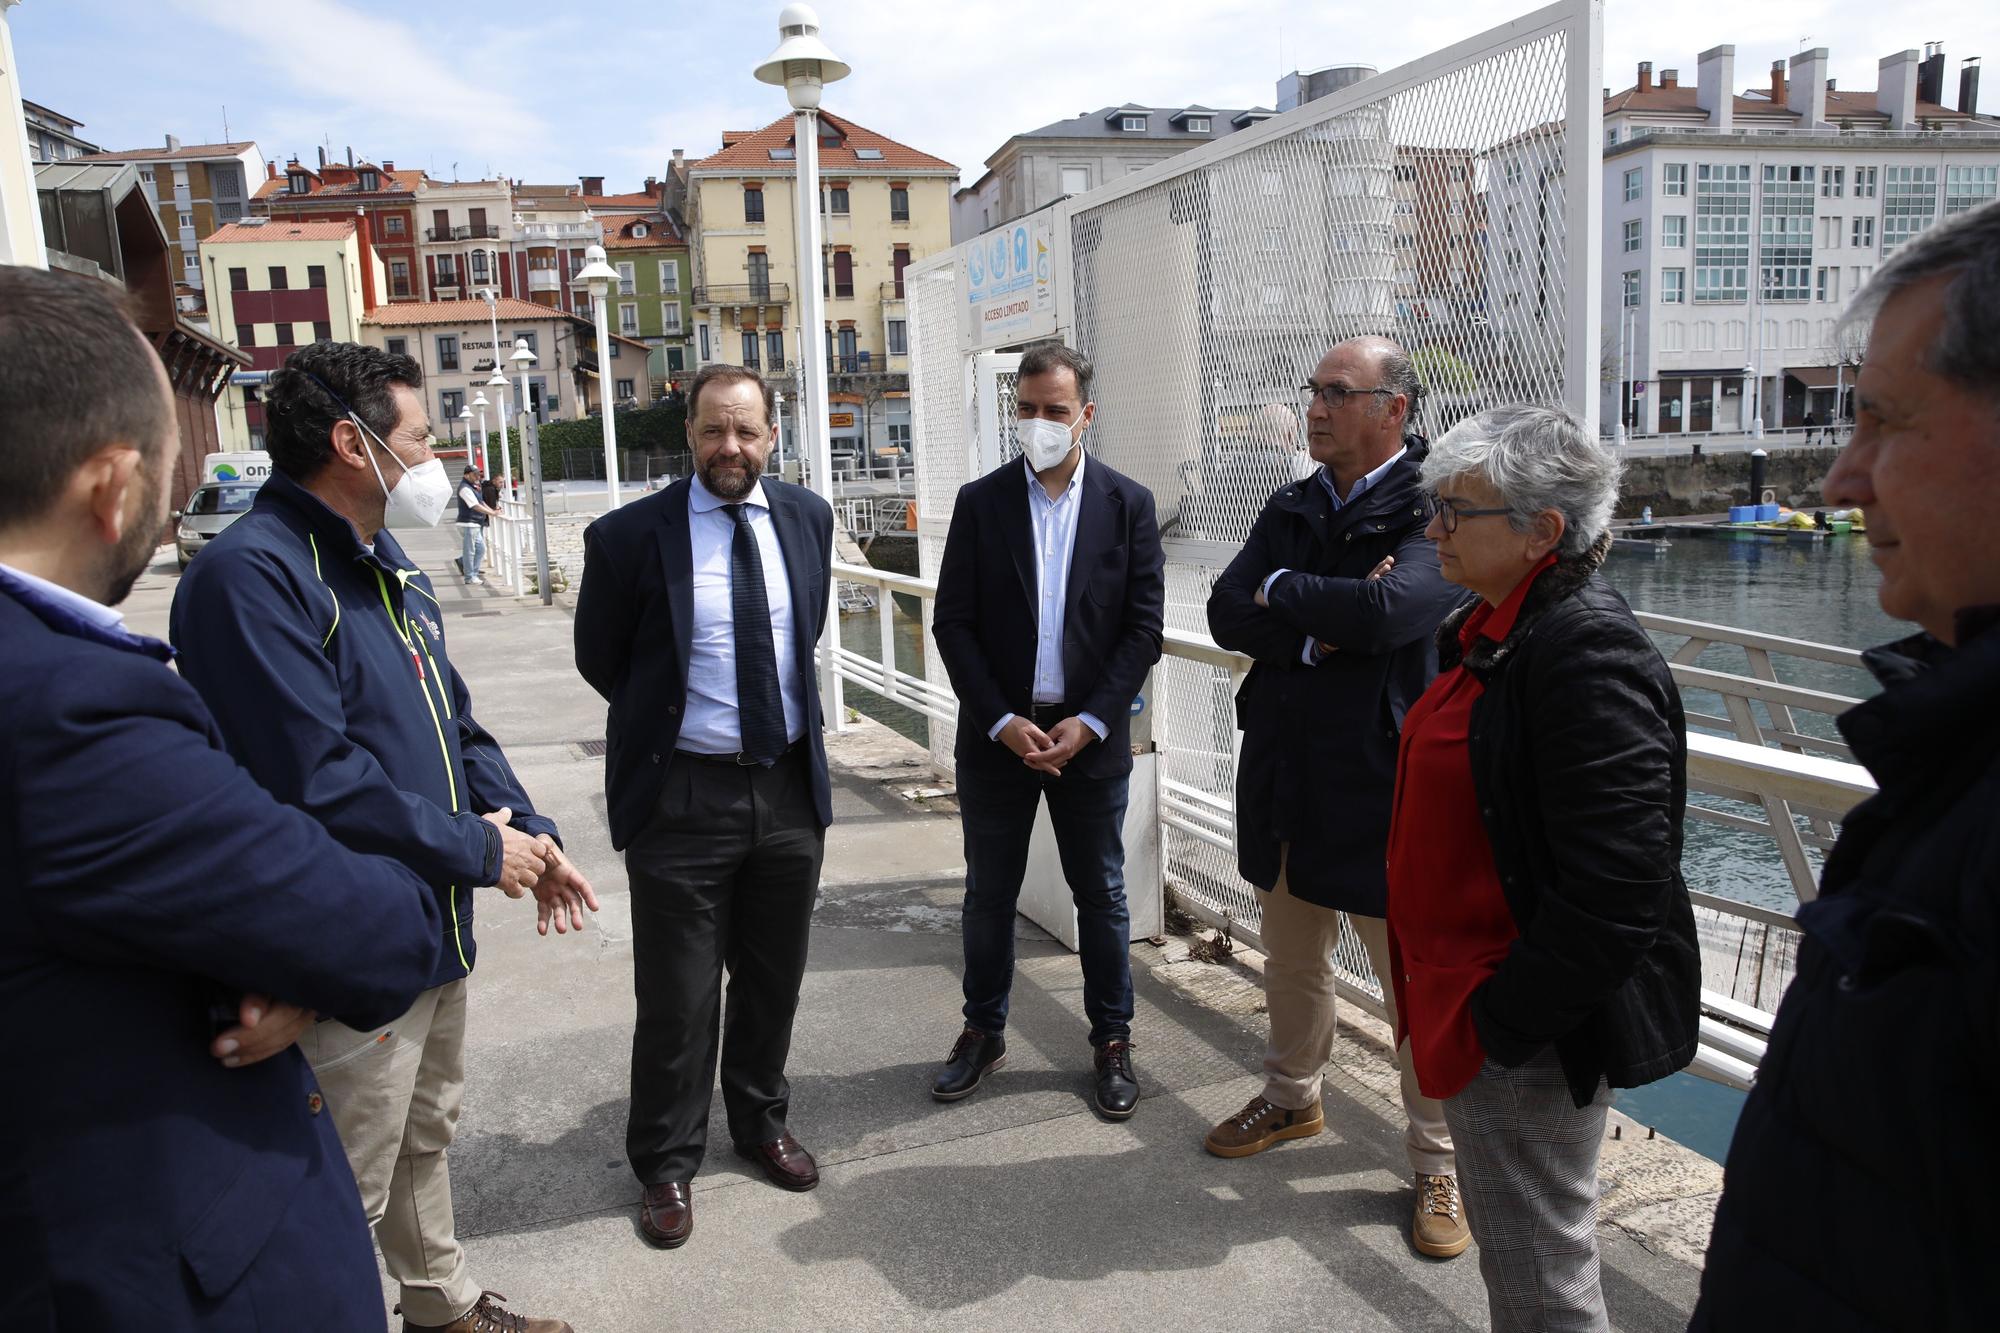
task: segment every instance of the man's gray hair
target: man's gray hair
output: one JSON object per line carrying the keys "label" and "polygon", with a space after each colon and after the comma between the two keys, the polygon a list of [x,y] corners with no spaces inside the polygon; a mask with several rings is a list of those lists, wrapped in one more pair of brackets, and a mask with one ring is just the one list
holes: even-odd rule
{"label": "man's gray hair", "polygon": [[1944,317],[1939,337],[1929,353],[1929,369],[1972,392],[2000,399],[2000,202],[1992,202],[1960,214],[1906,242],[1862,290],[1841,320],[1844,330],[1873,319],[1887,301],[1900,292],[1942,275],[1952,277],[1944,292]]}
{"label": "man's gray hair", "polygon": [[1566,528],[1557,548],[1562,555],[1577,555],[1589,549],[1606,531],[1618,497],[1622,465],[1616,455],[1589,432],[1580,419],[1562,407],[1524,404],[1491,408],[1459,423],[1432,445],[1420,468],[1421,483],[1434,492],[1456,477],[1475,475],[1496,491],[1509,510],[1508,521],[1518,531],[1526,532],[1535,516],[1550,508],[1563,514]]}

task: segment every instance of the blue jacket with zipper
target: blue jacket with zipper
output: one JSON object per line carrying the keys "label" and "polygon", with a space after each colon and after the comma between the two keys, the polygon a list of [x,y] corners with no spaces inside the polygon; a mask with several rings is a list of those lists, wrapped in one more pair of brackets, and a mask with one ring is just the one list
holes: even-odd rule
{"label": "blue jacket with zipper", "polygon": [[558,836],[554,822],[536,813],[496,742],[472,716],[469,692],[446,652],[441,610],[429,581],[385,529],[366,547],[349,522],[287,476],[274,472],[251,509],[209,544],[184,575],[173,604],[170,631],[182,672],[209,707],[233,755],[277,798],[316,817],[349,849],[395,857],[432,885],[438,897],[444,936],[432,986],[464,977],[474,965],[473,889],[498,882],[501,856],[500,834],[481,816],[504,807],[513,810],[512,826],[532,835]]}

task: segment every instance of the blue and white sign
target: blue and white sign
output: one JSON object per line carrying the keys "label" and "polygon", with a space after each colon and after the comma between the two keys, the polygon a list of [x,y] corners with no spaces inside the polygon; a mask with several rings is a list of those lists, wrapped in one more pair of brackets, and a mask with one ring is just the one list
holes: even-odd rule
{"label": "blue and white sign", "polygon": [[970,346],[989,348],[1055,335],[1055,311],[1051,220],[1046,213],[999,228],[965,244],[960,268],[966,336]]}

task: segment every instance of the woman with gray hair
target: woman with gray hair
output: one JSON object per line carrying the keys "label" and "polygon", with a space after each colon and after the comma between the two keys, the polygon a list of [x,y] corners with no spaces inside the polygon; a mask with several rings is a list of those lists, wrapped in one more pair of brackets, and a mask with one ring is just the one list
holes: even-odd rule
{"label": "woman with gray hair", "polygon": [[1422,464],[1422,480],[1437,498],[1426,535],[1437,545],[1444,577],[1474,593],[1438,629],[1439,675],[1403,722],[1388,857],[1388,917],[1398,1006],[1421,1091],[1443,1101],[1495,1330],[1605,1330],[1596,1245],[1597,1164],[1611,1088],[1648,1084],[1687,1065],[1697,1047],[1700,962],[1690,904],[1679,869],[1685,788],[1684,722],[1676,685],[1630,608],[1600,574],[1620,472],[1618,461],[1562,408],[1515,405],[1482,412],[1441,437]]}

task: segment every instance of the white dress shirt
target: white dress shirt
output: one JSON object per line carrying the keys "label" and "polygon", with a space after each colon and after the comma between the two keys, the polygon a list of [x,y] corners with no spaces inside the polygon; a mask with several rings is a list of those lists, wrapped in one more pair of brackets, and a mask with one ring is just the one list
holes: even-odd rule
{"label": "white dress shirt", "polygon": [[[736,755],[742,748],[738,705],[731,567],[736,522],[722,508],[727,502],[713,495],[696,475],[689,490],[689,521],[693,584],[693,620],[684,717],[677,748],[710,755]],[[793,637],[794,617],[784,558],[761,480],[744,500],[750,530],[757,543],[764,579],[788,744],[803,738],[806,714]]]}
{"label": "white dress shirt", "polygon": [[[1359,499],[1364,493],[1382,480],[1391,468],[1405,456],[1408,450],[1406,445],[1383,463],[1357,480],[1345,501],[1341,499],[1330,470],[1323,466],[1318,470],[1318,478],[1330,499],[1335,513]],[[1309,666],[1316,665],[1319,659],[1317,639],[1308,636],[1302,651],[1302,662]],[[1267,603],[1271,591],[1278,578],[1293,571],[1281,567],[1269,574],[1262,585],[1262,591]]]}
{"label": "white dress shirt", "polygon": [[[1063,492],[1053,500],[1024,458],[1037,577],[1038,631],[1032,701],[1038,704],[1064,702],[1066,685],[1063,656],[1066,599],[1082,497],[1082,486],[1088,455],[1080,452],[1076,469]],[[1103,741],[1109,729],[1096,717],[1082,712],[1077,716]],[[1007,713],[988,732],[992,740],[1017,714]]]}
{"label": "white dress shirt", "polygon": [[70,589],[11,566],[0,564],[0,568],[22,583],[90,623],[107,630],[122,630],[124,626],[124,615],[116,609],[86,597]]}

